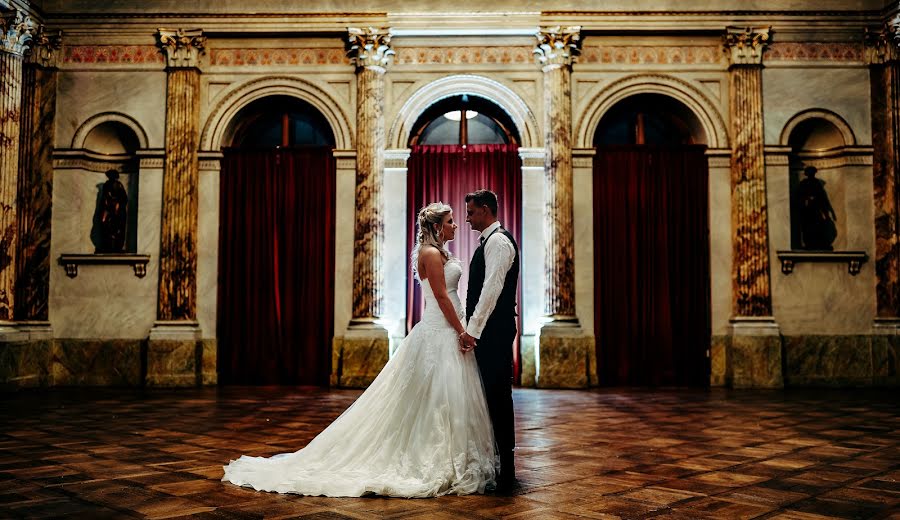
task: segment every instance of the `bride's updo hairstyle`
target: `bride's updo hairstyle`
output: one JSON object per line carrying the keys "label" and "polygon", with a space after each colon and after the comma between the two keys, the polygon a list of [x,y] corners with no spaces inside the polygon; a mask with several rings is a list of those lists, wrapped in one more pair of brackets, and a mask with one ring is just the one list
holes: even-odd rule
{"label": "bride's updo hairstyle", "polygon": [[430,245],[436,247],[448,260],[451,256],[449,250],[447,250],[442,237],[441,232],[443,220],[453,209],[449,206],[439,201],[428,205],[424,207],[418,212],[417,219],[417,229],[416,242],[411,255],[412,270],[418,278],[417,267],[417,262],[420,249],[424,246]]}

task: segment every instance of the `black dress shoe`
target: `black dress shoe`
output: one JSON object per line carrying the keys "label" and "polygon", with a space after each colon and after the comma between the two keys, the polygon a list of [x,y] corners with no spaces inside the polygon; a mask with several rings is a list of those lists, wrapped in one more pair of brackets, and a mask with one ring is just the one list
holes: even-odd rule
{"label": "black dress shoe", "polygon": [[493,490],[494,494],[501,495],[511,495],[518,489],[518,485],[517,480],[513,477],[500,477],[497,481],[496,486]]}

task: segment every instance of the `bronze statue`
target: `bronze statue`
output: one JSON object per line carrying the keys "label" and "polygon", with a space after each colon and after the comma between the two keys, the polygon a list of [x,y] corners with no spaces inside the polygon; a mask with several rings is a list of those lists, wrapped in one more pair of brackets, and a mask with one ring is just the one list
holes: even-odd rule
{"label": "bronze statue", "polygon": [[125,247],[127,220],[127,209],[128,195],[123,185],[119,180],[119,172],[115,169],[111,169],[106,172],[108,180],[102,185],[99,204],[100,236],[96,253],[122,253]]}
{"label": "bronze statue", "polygon": [[801,248],[807,250],[833,250],[832,244],[837,235],[835,224],[836,216],[824,187],[824,182],[816,178],[817,168],[808,165],[804,171],[806,178],[797,185],[794,198],[795,202],[796,214],[799,219],[800,228]]}

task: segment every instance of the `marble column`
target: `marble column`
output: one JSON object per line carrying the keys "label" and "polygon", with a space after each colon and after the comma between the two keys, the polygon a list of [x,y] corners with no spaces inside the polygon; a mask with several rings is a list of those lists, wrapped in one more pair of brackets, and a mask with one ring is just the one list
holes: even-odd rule
{"label": "marble column", "polygon": [[62,31],[49,32],[42,26],[35,31],[32,51],[26,55],[23,71],[23,80],[19,159],[17,235],[18,239],[16,266],[17,270],[14,317],[19,322],[29,322],[33,330],[44,327],[49,337],[48,305],[50,270],[50,246],[53,170],[51,152],[54,148],[57,77],[57,63],[62,42]]}
{"label": "marble column", "polygon": [[169,31],[162,29],[158,33],[159,43],[167,58],[166,128],[161,221],[157,322],[150,332],[147,357],[147,384],[154,386],[186,386],[202,383],[202,346],[197,318],[197,255],[199,183],[199,114],[200,80],[199,59],[207,40],[200,29]]}
{"label": "marble column", "polygon": [[0,339],[14,332],[13,326],[15,302],[16,261],[18,257],[18,192],[21,107],[22,102],[23,58],[30,47],[36,28],[32,20],[21,12],[13,9],[0,11],[0,153],[0,220]]}
{"label": "marble column", "polygon": [[382,315],[383,287],[384,199],[383,193],[385,132],[383,110],[385,100],[384,74],[394,52],[390,47],[391,34],[389,28],[348,28],[347,52],[356,68],[357,85],[355,218],[354,239],[352,319],[344,337],[333,342],[333,371],[338,375],[331,380],[342,387],[365,387],[375,378],[388,360],[390,347],[389,332],[379,321]]}
{"label": "marble column", "polygon": [[766,195],[762,101],[762,68],[763,52],[770,39],[770,28],[745,28],[729,27],[724,37],[724,46],[729,58],[729,105],[732,155],[731,160],[733,258],[732,342],[728,358],[731,363],[732,385],[738,387],[783,387],[781,365],[782,352],[780,332],[772,316],[768,221]]}
{"label": "marble column", "polygon": [[576,314],[575,297],[574,232],[571,91],[572,66],[581,49],[580,27],[557,27],[544,27],[536,34],[537,42],[534,53],[543,73],[544,83],[544,139],[545,155],[544,172],[545,314],[546,324],[541,328],[536,349],[536,386],[541,387],[586,387],[590,381],[590,351],[595,348],[593,335],[581,328]]}
{"label": "marble column", "polygon": [[[870,79],[873,161],[874,225],[875,229],[876,313],[873,329],[876,333],[872,343],[872,354],[877,359],[895,358],[900,351],[900,150],[900,43],[900,14],[894,20],[875,30],[866,30],[864,37],[867,63],[870,69]],[[880,381],[889,379],[886,374],[876,368],[875,378]]]}
{"label": "marble column", "polygon": [[889,23],[878,30],[867,30],[865,34],[866,58],[870,68],[873,162],[874,202],[876,243],[875,262],[877,280],[876,285],[877,322],[887,324],[893,321],[900,322],[900,223],[900,153],[897,149],[900,145],[900,46],[894,42],[895,30]]}

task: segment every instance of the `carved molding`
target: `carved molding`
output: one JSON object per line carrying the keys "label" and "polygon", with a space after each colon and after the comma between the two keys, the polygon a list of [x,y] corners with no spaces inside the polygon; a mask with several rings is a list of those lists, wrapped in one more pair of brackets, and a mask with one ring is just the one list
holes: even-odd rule
{"label": "carved molding", "polygon": [[68,149],[56,149],[53,154],[52,164],[55,170],[74,169],[102,173],[112,168],[125,172],[133,172],[135,168],[135,156],[130,154],[105,154],[97,153],[86,150]]}
{"label": "carved molding", "polygon": [[840,116],[830,111],[819,109],[810,109],[801,112],[793,116],[785,125],[781,133],[779,141],[782,146],[788,146],[790,137],[799,124],[810,119],[822,119],[828,121],[838,129],[842,136],[845,146],[851,146],[856,145],[856,138],[849,124]]}
{"label": "carved molding", "polygon": [[521,96],[504,84],[484,76],[469,74],[460,74],[441,78],[421,86],[403,104],[390,127],[386,137],[386,146],[395,149],[405,148],[408,144],[410,130],[424,111],[436,102],[449,97],[464,94],[476,95],[494,102],[510,115],[522,140],[521,146],[527,148],[541,144],[538,123],[534,113]]}
{"label": "carved molding", "polygon": [[175,68],[198,67],[200,54],[204,53],[207,39],[203,34],[202,29],[178,29],[173,31],[160,28],[157,35],[160,47],[166,55],[168,68]]}
{"label": "carved molding", "polygon": [[[543,170],[545,166],[546,149],[542,148],[519,148],[519,154],[522,161],[522,168],[539,168]],[[573,151],[573,160],[577,161],[577,157],[574,154],[574,149]]]}
{"label": "carved molding", "polygon": [[62,30],[49,31],[41,24],[33,38],[31,51],[27,54],[26,59],[30,62],[46,68],[53,68],[57,67],[60,60],[60,51],[62,47]]}
{"label": "carved molding", "polygon": [[84,148],[87,137],[93,129],[103,123],[112,121],[120,123],[130,128],[135,134],[138,140],[139,149],[144,149],[148,147],[149,143],[146,131],[143,128],[136,120],[125,114],[117,112],[104,112],[106,113],[97,114],[87,119],[79,126],[74,135],[72,141],[71,148],[76,149]]}
{"label": "carved molding", "polygon": [[582,41],[580,36],[581,26],[572,26],[566,27],[556,26],[554,27],[543,27],[535,35],[538,42],[533,52],[543,69],[564,66],[571,66],[576,58],[581,52]]}
{"label": "carved molding", "polygon": [[230,145],[230,136],[226,135],[230,124],[233,119],[242,108],[259,99],[274,95],[284,95],[293,97],[307,102],[317,109],[327,120],[335,137],[337,149],[352,149],[354,145],[354,137],[350,120],[344,112],[341,104],[328,92],[316,83],[290,76],[265,76],[256,78],[240,84],[232,84],[224,91],[217,96],[217,100],[203,126],[200,144],[202,150],[213,150]]}
{"label": "carved molding", "polygon": [[711,148],[723,148],[728,146],[728,136],[723,117],[717,106],[698,86],[671,75],[661,74],[639,74],[624,77],[611,83],[598,91],[579,113],[578,121],[573,121],[573,146],[590,149],[593,145],[593,136],[602,117],[618,102],[635,94],[644,93],[659,93],[673,98],[683,103],[696,115],[702,126],[706,137],[706,144]]}
{"label": "carved molding", "polygon": [[0,11],[0,50],[20,56],[24,56],[27,50],[31,47],[34,34],[38,31],[38,26],[33,22],[29,16],[18,10],[13,9],[8,11]]}
{"label": "carved molding", "polygon": [[731,65],[761,65],[764,51],[770,40],[771,27],[757,28],[728,26],[724,38],[724,48]]}
{"label": "carved molding", "polygon": [[386,68],[390,61],[390,57],[396,53],[390,47],[391,33],[389,28],[377,28],[369,27],[364,29],[348,27],[347,53],[352,63],[358,68]]}
{"label": "carved molding", "polygon": [[411,152],[410,149],[389,149],[385,151],[385,161],[384,165],[385,169],[391,168],[394,169],[406,169],[408,160]]}
{"label": "carved molding", "polygon": [[894,23],[896,20],[884,24],[878,28],[865,28],[863,38],[865,49],[865,60],[867,64],[872,65],[883,64],[892,61],[900,60],[900,31]]}

